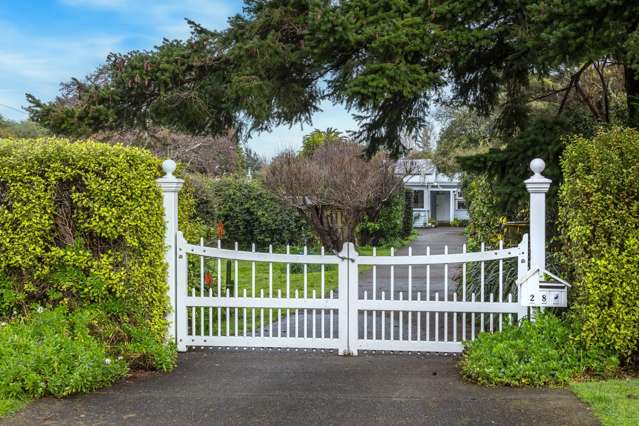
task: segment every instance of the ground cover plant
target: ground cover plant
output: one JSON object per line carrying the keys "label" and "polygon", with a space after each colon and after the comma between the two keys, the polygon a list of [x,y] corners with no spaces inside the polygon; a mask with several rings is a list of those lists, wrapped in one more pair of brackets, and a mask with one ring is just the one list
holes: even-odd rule
{"label": "ground cover plant", "polygon": [[128,370],[127,361],[121,357],[115,358],[108,352],[107,348],[98,338],[94,337],[92,331],[97,321],[104,320],[104,314],[96,309],[81,309],[71,313],[64,307],[59,307],[53,310],[43,310],[9,323],[4,323],[0,328],[0,416],[12,412],[30,399],[50,395],[62,397],[81,392],[87,392],[110,384],[125,375]]}
{"label": "ground cover plant", "polygon": [[519,325],[507,325],[500,333],[482,333],[473,341],[466,341],[463,355],[460,364],[460,372],[467,380],[486,385],[532,386],[555,385],[564,385],[573,380],[592,375],[604,376],[615,372],[619,364],[618,359],[613,352],[596,348],[587,350],[575,339],[577,332],[572,326],[550,313],[538,314],[534,323],[526,319]]}
{"label": "ground cover plant", "polygon": [[574,383],[570,385],[571,390],[583,401],[589,404],[592,408],[593,412],[605,426],[631,426],[639,424],[639,379],[626,378],[603,381],[593,381],[578,383]]}

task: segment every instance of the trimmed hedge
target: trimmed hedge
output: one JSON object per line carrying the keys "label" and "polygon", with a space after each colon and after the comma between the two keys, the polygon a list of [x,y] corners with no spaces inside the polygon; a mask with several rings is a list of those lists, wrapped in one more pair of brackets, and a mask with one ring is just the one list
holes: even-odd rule
{"label": "trimmed hedge", "polygon": [[312,238],[311,232],[304,218],[296,211],[283,204],[276,196],[269,191],[257,180],[248,180],[234,176],[213,179],[200,175],[189,175],[186,181],[187,185],[192,187],[198,216],[210,230],[209,239],[214,240],[216,236],[215,229],[218,222],[224,223],[224,245],[230,247],[237,241],[242,248],[249,249],[253,242],[259,250],[266,250],[270,244],[275,246],[292,245],[302,245],[308,239]]}
{"label": "trimmed hedge", "polygon": [[608,130],[601,130],[591,139],[576,137],[571,138],[562,159],[564,182],[561,187],[559,212],[561,239],[563,245],[564,267],[570,273],[574,290],[572,311],[581,326],[581,338],[590,346],[601,346],[614,349],[624,358],[630,357],[639,347],[639,211],[639,131],[616,127]]}
{"label": "trimmed hedge", "polygon": [[571,138],[562,159],[564,182],[560,190],[560,206],[559,210],[561,241],[563,245],[564,267],[570,273],[574,291],[572,312],[581,326],[581,337],[589,347],[600,346],[613,349],[626,359],[639,350],[639,131],[615,127],[608,130],[601,130],[591,139],[576,137]]}
{"label": "trimmed hedge", "polygon": [[[166,327],[165,316],[169,308],[166,292],[166,267],[164,261],[164,229],[161,194],[155,180],[160,174],[159,161],[145,150],[86,141],[75,143],[62,139],[45,138],[33,140],[0,140],[0,318],[10,320],[30,313],[37,307],[63,306],[71,311],[88,306],[98,306],[106,315],[101,337],[113,351],[129,353],[131,363],[153,368],[160,357],[163,370],[170,367],[163,350]],[[133,356],[126,348],[137,348]]]}

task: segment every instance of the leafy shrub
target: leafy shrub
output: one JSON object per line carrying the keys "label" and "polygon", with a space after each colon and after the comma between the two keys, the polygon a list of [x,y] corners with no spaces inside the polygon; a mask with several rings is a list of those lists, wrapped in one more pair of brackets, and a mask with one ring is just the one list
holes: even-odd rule
{"label": "leafy shrub", "polygon": [[[251,243],[255,243],[259,249],[266,249],[271,244],[275,246],[290,244],[298,244],[303,245],[306,239],[311,237],[310,231],[303,217],[294,210],[284,205],[258,181],[254,180],[250,181],[236,177],[227,177],[215,180],[199,175],[190,175],[186,182],[193,186],[193,194],[196,198],[198,215],[210,229],[214,229],[218,222],[222,222],[224,226],[224,241],[228,244],[232,244],[236,241],[244,248],[250,248]],[[213,231],[211,238],[216,238]]]}
{"label": "leafy shrub", "polygon": [[465,227],[468,225],[469,221],[465,219],[454,218],[450,223],[450,226],[455,227]]}
{"label": "leafy shrub", "polygon": [[413,191],[410,189],[405,189],[404,194],[404,202],[403,204],[404,208],[402,222],[402,237],[405,238],[410,236],[413,231],[414,220],[413,213]]}
{"label": "leafy shrub", "polygon": [[87,392],[110,384],[125,375],[128,370],[126,362],[112,357],[92,334],[91,330],[96,320],[96,311],[80,309],[70,315],[66,307],[59,307],[54,310],[46,310],[41,313],[33,313],[28,317],[0,326],[0,399],[17,399],[34,398],[50,395],[61,397],[80,392]]}
{"label": "leafy shrub", "polygon": [[618,366],[618,359],[609,352],[599,349],[584,350],[574,339],[575,330],[550,313],[538,315],[535,323],[525,320],[519,325],[506,325],[501,333],[481,333],[476,340],[464,342],[465,348],[460,365],[462,375],[469,380],[485,385],[508,385],[515,386],[530,385],[537,386],[553,384],[560,385],[588,374],[605,375],[614,372]]}
{"label": "leafy shrub", "polygon": [[496,207],[496,197],[493,191],[489,180],[486,175],[479,175],[471,177],[466,176],[463,182],[463,190],[464,196],[468,204],[468,209],[470,220],[465,232],[468,238],[468,245],[469,251],[478,250],[481,243],[497,246],[498,242],[501,238],[499,224],[499,213]]}
{"label": "leafy shrub", "polygon": [[[405,198],[403,193],[399,192],[385,203],[384,206],[380,209],[376,218],[372,218],[365,216],[363,220],[358,226],[357,231],[360,237],[359,243],[363,245],[386,245],[401,240],[404,233]],[[411,219],[412,217],[412,207],[411,209]]]}
{"label": "leafy shrub", "polygon": [[589,347],[600,346],[616,350],[624,359],[629,357],[639,349],[639,280],[637,274],[639,263],[639,250],[637,244],[639,235],[639,132],[633,129],[613,128],[606,131],[601,130],[591,139],[576,136],[570,140],[562,159],[564,181],[560,190],[560,235],[563,246],[564,268],[570,275],[574,290],[572,296],[574,318],[581,324],[582,332],[581,337]]}
{"label": "leafy shrub", "polygon": [[[26,315],[37,305],[46,307],[65,306],[71,311],[88,306],[112,307],[106,314],[111,329],[103,337],[110,345],[120,347],[140,341],[131,333],[134,329],[160,345],[164,344],[168,303],[166,292],[166,267],[164,261],[164,228],[161,195],[155,180],[159,175],[159,160],[144,150],[97,143],[89,141],[74,143],[62,139],[46,138],[34,140],[0,140],[0,317],[6,319]],[[144,346],[154,350],[147,342]]]}

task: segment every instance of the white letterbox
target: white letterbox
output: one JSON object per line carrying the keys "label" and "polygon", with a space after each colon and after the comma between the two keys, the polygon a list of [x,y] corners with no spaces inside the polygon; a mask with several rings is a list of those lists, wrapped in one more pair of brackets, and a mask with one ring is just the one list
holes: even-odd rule
{"label": "white letterbox", "polygon": [[[567,292],[570,284],[553,274],[545,270],[533,268],[517,282],[520,296],[520,304],[524,306],[541,307],[567,307]],[[545,280],[546,276],[550,276],[551,280]]]}

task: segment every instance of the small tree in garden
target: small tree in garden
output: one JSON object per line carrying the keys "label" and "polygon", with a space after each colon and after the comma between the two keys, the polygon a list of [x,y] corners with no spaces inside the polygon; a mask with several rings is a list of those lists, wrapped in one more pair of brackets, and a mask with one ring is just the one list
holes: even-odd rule
{"label": "small tree in garden", "polygon": [[[355,237],[355,229],[365,215],[375,218],[386,201],[397,194],[402,188],[402,180],[395,175],[394,163],[385,153],[379,153],[368,161],[363,158],[361,147],[355,143],[339,140],[329,144],[321,144],[309,156],[296,154],[290,151],[284,152],[275,158],[264,174],[265,185],[291,206],[300,211],[311,225],[324,245],[339,251],[344,241],[353,241]],[[341,212],[341,225],[331,219],[331,213]]]}

